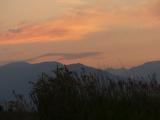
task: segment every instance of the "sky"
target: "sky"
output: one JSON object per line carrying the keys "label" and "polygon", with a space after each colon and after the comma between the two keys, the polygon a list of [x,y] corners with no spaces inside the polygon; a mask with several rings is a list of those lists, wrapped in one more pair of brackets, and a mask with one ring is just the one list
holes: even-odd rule
{"label": "sky", "polygon": [[160,60],[160,54],[159,56],[160,46],[160,0],[0,0],[0,57],[0,65],[12,62],[24,61],[34,63],[49,61],[57,61],[65,64],[80,63],[100,68],[113,67],[129,67],[144,63],[144,62],[156,60]]}

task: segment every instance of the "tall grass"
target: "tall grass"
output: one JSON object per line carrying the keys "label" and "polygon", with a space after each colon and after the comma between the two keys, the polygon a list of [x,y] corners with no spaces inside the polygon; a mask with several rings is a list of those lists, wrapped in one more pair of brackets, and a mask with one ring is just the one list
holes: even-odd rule
{"label": "tall grass", "polygon": [[31,98],[36,111],[38,115],[41,120],[153,120],[160,119],[160,84],[154,78],[149,81],[139,81],[131,79],[123,80],[113,80],[106,77],[100,77],[95,74],[90,74],[83,72],[82,74],[78,75],[68,70],[66,67],[62,68],[57,68],[56,72],[55,70],[52,77],[44,73],[42,74],[41,78],[37,82],[33,84],[33,88],[31,94]]}

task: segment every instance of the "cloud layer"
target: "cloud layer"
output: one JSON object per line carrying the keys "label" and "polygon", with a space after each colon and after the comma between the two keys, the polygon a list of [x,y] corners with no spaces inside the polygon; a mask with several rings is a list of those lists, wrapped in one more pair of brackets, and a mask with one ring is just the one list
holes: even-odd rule
{"label": "cloud layer", "polygon": [[49,53],[38,56],[31,58],[30,58],[24,61],[35,61],[39,59],[42,59],[48,57],[59,57],[55,60],[69,60],[82,59],[83,58],[95,56],[101,54],[101,52],[85,52],[81,53]]}
{"label": "cloud layer", "polygon": [[[41,22],[36,24],[28,24],[19,26],[16,28],[12,28],[5,32],[1,32],[0,35],[0,44],[16,44],[21,43],[44,42],[49,41],[72,40],[78,40],[83,39],[86,35],[101,31],[108,29],[116,28],[133,27],[144,27],[142,28],[149,27],[155,27],[160,26],[159,18],[158,20],[157,18],[159,15],[159,0],[152,2],[149,0],[147,0],[146,4],[139,5],[141,6],[127,7],[130,6],[127,1],[123,3],[122,1],[121,5],[118,1],[109,1],[111,0],[106,1],[100,0],[97,4],[87,8],[87,6],[73,7],[68,11],[65,12],[58,17],[47,20],[45,22]],[[68,3],[66,0],[63,0],[58,2],[64,4]],[[113,8],[106,7],[105,9],[104,5],[108,5],[107,6],[111,5]],[[80,4],[82,2],[78,1],[77,0],[76,4]],[[74,1],[70,1],[69,3],[76,3]]]}
{"label": "cloud layer", "polygon": [[102,29],[100,27],[103,23],[104,25],[104,22],[100,23],[102,16],[102,15],[94,10],[90,10],[86,11],[87,10],[77,11],[77,10],[72,13],[73,10],[71,10],[70,13],[65,13],[67,14],[56,19],[49,20],[45,22],[39,24],[27,25],[21,26],[17,28],[13,29],[10,29],[6,32],[0,33],[0,44],[13,44],[22,43],[41,42],[51,41],[68,40],[77,40],[82,38],[86,35],[93,32],[96,32]]}

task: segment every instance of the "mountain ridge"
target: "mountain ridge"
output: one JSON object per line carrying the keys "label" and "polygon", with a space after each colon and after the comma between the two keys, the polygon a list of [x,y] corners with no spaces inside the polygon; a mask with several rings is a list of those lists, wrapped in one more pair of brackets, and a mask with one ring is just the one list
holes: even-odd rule
{"label": "mountain ridge", "polygon": [[[44,72],[50,75],[53,74],[53,70],[56,70],[57,67],[63,67],[64,65],[58,62],[45,62],[33,64],[25,62],[18,62],[14,63],[10,63],[0,67],[0,100],[3,98],[8,99],[12,94],[12,90],[14,90],[18,93],[23,94],[27,94],[31,88],[31,84],[30,86],[29,83],[31,81],[36,81],[41,76],[42,72]],[[106,76],[112,77],[112,74],[108,72],[99,70],[95,68],[91,67],[78,63],[79,64],[74,64],[66,65],[69,70],[79,73],[83,72],[92,73],[94,72],[99,75],[108,75]],[[2,95],[2,98],[1,97]]]}
{"label": "mountain ridge", "polygon": [[[57,67],[62,67],[65,65],[64,64],[57,62],[53,62],[55,61],[51,62],[43,62],[34,64],[26,62],[19,62],[11,63],[1,66],[0,67],[0,101],[1,101],[3,97],[4,99],[2,100],[10,98],[11,95],[12,97],[12,90],[14,90],[18,93],[23,94],[27,94],[31,88],[31,84],[30,86],[28,82],[31,81],[36,81],[40,77],[42,72],[44,72],[48,74],[53,74],[53,70],[56,70]],[[128,69],[122,68],[124,69],[111,69],[103,70],[92,67],[86,65],[80,64],[82,63],[72,64],[66,65],[69,70],[74,72],[78,73],[78,74],[83,72],[90,73],[95,73],[98,75],[103,75],[108,77],[112,79],[116,79],[118,78],[125,79],[129,77],[135,78],[137,80],[142,80],[142,78],[146,80],[148,80],[148,74],[152,75],[150,74],[156,73],[157,75],[158,80],[160,80],[160,61],[155,61],[157,62],[151,61],[153,62],[148,62],[138,66]]]}
{"label": "mountain ridge", "polygon": [[146,79],[147,80],[151,79],[150,77],[154,74],[158,75],[157,76],[157,79],[160,80],[160,61],[151,61],[147,62],[141,65],[138,65],[134,67],[128,69],[122,68],[124,69],[110,69],[112,70],[107,69],[106,71],[107,71],[111,73],[119,76],[128,77],[134,78],[140,80]]}

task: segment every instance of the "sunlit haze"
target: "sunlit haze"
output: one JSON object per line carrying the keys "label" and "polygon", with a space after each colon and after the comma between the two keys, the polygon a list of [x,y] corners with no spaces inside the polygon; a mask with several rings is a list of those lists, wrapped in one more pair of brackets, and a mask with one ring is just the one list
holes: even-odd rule
{"label": "sunlit haze", "polygon": [[34,63],[48,61],[57,61],[65,64],[82,63],[91,66],[103,68],[110,67],[130,67],[149,61],[160,59],[159,53],[160,49],[160,0],[0,0],[0,57],[0,65],[12,62],[23,61]]}

